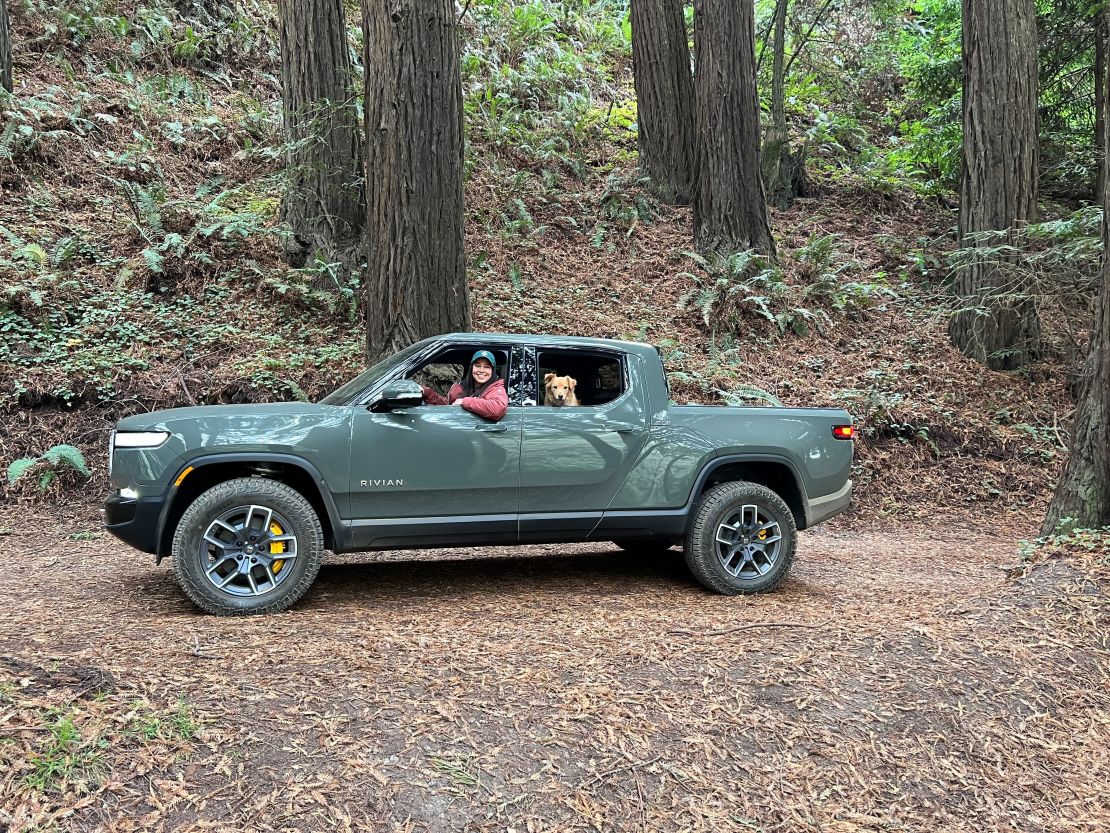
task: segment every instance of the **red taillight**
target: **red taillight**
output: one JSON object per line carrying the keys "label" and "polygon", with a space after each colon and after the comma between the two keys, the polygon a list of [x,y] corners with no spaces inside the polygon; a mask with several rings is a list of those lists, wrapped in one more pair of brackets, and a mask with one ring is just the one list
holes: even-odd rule
{"label": "red taillight", "polygon": [[833,427],[832,432],[835,439],[852,440],[854,437],[854,426],[850,425],[839,425]]}

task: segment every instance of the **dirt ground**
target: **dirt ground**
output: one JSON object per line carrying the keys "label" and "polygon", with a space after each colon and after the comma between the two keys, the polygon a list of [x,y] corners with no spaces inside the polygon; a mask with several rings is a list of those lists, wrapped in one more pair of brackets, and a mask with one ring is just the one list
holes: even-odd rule
{"label": "dirt ground", "polygon": [[778,592],[753,598],[721,598],[702,591],[688,577],[679,551],[645,560],[606,544],[332,557],[304,601],[280,616],[231,620],[201,616],[177,589],[170,571],[100,532],[96,517],[80,506],[63,513],[17,510],[0,522],[0,689],[0,830],[771,831],[1104,831],[1110,828],[1110,657],[1106,598],[1075,564],[1059,558],[1012,579],[1020,534],[952,525],[941,533],[859,528],[843,520],[802,534],[795,569]]}

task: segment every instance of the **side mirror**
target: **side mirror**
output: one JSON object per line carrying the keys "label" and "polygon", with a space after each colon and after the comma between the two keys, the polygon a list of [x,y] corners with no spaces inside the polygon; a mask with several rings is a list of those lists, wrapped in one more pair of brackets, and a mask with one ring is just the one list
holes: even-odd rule
{"label": "side mirror", "polygon": [[419,384],[411,380],[399,379],[387,384],[380,397],[372,404],[372,410],[376,412],[388,411],[419,406],[423,404],[423,389]]}

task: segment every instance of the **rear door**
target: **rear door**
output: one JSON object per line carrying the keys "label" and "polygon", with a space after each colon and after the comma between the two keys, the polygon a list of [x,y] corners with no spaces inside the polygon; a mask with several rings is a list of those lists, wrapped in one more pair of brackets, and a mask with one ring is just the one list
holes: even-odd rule
{"label": "rear door", "polygon": [[[521,540],[574,540],[586,537],[599,521],[637,457],[646,439],[647,413],[635,388],[639,373],[636,357],[617,351],[527,348],[533,351],[529,362],[535,369],[536,406],[523,408],[519,503]],[[575,377],[581,405],[558,407],[544,405],[543,377],[548,372]]]}

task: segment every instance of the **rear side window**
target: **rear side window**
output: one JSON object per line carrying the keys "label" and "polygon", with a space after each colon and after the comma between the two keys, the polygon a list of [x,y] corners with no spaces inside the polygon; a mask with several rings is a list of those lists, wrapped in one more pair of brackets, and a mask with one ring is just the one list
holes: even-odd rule
{"label": "rear side window", "polygon": [[538,388],[536,404],[543,406],[548,395],[545,384],[546,375],[553,374],[561,384],[565,376],[575,381],[573,389],[580,407],[594,407],[606,404],[619,398],[625,393],[626,385],[623,357],[602,352],[595,352],[560,349],[547,349],[537,351],[537,378]]}

